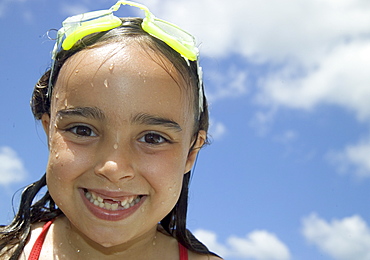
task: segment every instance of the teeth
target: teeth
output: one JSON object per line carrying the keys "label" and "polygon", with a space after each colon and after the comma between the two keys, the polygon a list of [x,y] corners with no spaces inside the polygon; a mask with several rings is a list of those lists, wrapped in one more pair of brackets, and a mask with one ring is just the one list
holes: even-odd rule
{"label": "teeth", "polygon": [[[111,206],[112,204],[106,202],[105,204],[104,202],[104,207],[109,210],[111,209]],[[118,205],[118,204],[117,203],[117,205]]]}
{"label": "teeth", "polygon": [[142,197],[133,196],[127,197],[122,201],[112,200],[117,203],[112,203],[104,202],[104,199],[97,195],[91,192],[85,192],[85,195],[88,200],[96,206],[107,209],[108,210],[118,210],[119,206],[120,206],[125,209],[129,209],[128,208],[133,206],[139,202],[140,202],[141,198]]}
{"label": "teeth", "polygon": [[122,201],[121,202],[121,206],[124,207],[127,203],[127,199],[126,199]]}

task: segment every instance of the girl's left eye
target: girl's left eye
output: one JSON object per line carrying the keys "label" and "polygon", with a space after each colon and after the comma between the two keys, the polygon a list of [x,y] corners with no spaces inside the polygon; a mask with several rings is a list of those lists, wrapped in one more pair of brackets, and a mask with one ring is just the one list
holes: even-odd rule
{"label": "girl's left eye", "polygon": [[98,135],[89,127],[84,125],[77,125],[79,126],[75,126],[68,129],[66,130],[78,136],[85,137],[94,137]]}
{"label": "girl's left eye", "polygon": [[147,133],[138,140],[141,142],[146,143],[154,145],[156,145],[168,142],[168,140],[159,134],[155,133]]}

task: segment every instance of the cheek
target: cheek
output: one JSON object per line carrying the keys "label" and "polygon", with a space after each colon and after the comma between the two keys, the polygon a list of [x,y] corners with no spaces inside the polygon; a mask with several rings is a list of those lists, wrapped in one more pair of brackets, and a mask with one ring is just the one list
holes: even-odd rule
{"label": "cheek", "polygon": [[185,171],[185,167],[186,159],[182,153],[177,155],[173,151],[154,156],[146,156],[142,157],[139,164],[146,166],[140,169],[143,176],[150,184],[156,193],[159,193],[164,195],[170,199],[177,198],[181,192],[182,182]]}
{"label": "cheek", "polygon": [[55,202],[63,211],[68,210],[71,200],[74,201],[77,199],[75,189],[77,178],[87,171],[87,165],[91,164],[88,159],[87,153],[80,152],[70,145],[68,145],[58,133],[55,133],[50,140],[49,157],[46,176],[47,178],[47,186],[51,196]]}
{"label": "cheek", "polygon": [[83,170],[86,165],[90,164],[89,159],[86,152],[80,152],[71,145],[64,141],[62,137],[57,133],[55,133],[50,140],[49,156],[48,165],[47,175],[56,182],[62,184],[66,182],[70,181],[76,178]]}

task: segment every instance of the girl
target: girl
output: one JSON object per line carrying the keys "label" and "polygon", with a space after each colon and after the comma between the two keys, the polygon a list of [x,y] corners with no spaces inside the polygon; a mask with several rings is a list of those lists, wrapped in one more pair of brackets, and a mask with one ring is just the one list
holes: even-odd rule
{"label": "girl", "polygon": [[[186,228],[187,201],[190,172],[199,150],[207,140],[208,118],[207,103],[203,93],[201,69],[198,65],[198,53],[191,36],[174,25],[155,18],[145,6],[128,1],[120,1],[109,10],[88,13],[68,18],[63,23],[63,28],[59,30],[57,42],[53,52],[52,68],[44,74],[34,88],[31,105],[34,116],[41,121],[48,139],[49,157],[46,173],[40,180],[30,185],[23,191],[19,211],[11,223],[0,228],[0,255],[2,259],[203,259],[219,259],[192,235]],[[146,18],[117,18],[112,14],[122,5],[134,5],[145,11]],[[34,200],[40,189],[46,185],[48,191],[39,201]]]}

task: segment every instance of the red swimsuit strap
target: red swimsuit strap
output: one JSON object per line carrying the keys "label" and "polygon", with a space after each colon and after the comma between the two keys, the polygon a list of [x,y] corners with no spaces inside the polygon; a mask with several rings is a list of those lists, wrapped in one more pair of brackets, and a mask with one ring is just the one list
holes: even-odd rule
{"label": "red swimsuit strap", "polygon": [[54,220],[54,219],[45,223],[43,227],[41,232],[35,242],[33,246],[30,254],[28,260],[38,260],[40,255],[41,251],[47,232]]}
{"label": "red swimsuit strap", "polygon": [[179,246],[180,260],[188,260],[188,252],[187,248],[186,248],[180,243],[178,243]]}

